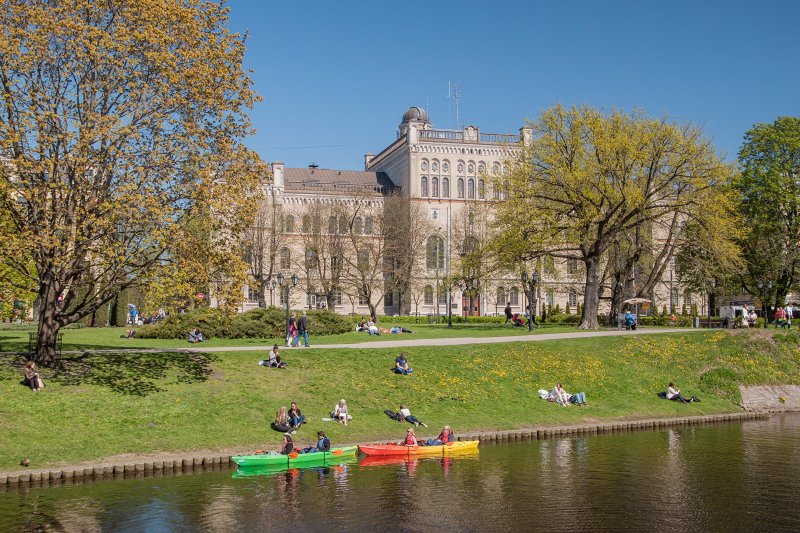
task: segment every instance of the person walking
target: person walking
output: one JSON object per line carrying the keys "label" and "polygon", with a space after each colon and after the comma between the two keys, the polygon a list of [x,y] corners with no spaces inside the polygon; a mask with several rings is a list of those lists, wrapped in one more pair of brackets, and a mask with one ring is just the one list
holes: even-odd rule
{"label": "person walking", "polygon": [[505,316],[505,320],[503,325],[505,328],[505,326],[508,322],[512,320],[512,311],[510,302],[507,302],[507,304],[504,310]]}
{"label": "person walking", "polygon": [[296,317],[294,312],[292,312],[288,322],[287,333],[287,347],[291,347],[294,340],[297,335],[297,322]]}
{"label": "person walking", "polygon": [[296,347],[299,343],[301,336],[303,337],[305,347],[310,347],[308,333],[308,323],[307,312],[303,311],[297,325],[298,329],[298,333],[292,345]]}

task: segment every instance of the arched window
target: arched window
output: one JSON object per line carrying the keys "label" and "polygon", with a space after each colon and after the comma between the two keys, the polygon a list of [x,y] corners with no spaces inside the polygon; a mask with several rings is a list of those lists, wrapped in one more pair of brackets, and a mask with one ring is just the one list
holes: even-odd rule
{"label": "arched window", "polygon": [[426,253],[426,266],[430,269],[440,269],[444,268],[444,242],[442,238],[438,236],[432,236],[427,240]]}
{"label": "arched window", "polygon": [[448,161],[444,161],[442,164],[442,172],[445,173],[449,173],[450,170],[449,163]]}
{"label": "arched window", "polygon": [[485,172],[485,164],[482,162],[480,162],[478,166],[478,173],[480,174],[484,174]]}
{"label": "arched window", "polygon": [[577,305],[577,293],[574,289],[570,289],[568,293],[568,304],[573,310],[573,312]]}
{"label": "arched window", "polygon": [[319,265],[319,260],[317,251],[313,248],[307,248],[305,254],[305,265],[306,271],[310,271],[318,269]]}
{"label": "arched window", "polygon": [[285,247],[280,249],[280,270],[289,270],[291,267],[291,252],[289,248]]}
{"label": "arched window", "polygon": [[347,218],[344,216],[339,216],[338,227],[338,232],[341,234],[345,234],[347,233],[348,225]]}
{"label": "arched window", "polygon": [[435,198],[440,196],[439,195],[439,181],[437,177],[433,177],[431,180],[431,196]]}
{"label": "arched window", "polygon": [[442,178],[442,192],[441,196],[444,198],[448,198],[450,197],[449,184],[449,179],[445,177],[446,178]]}
{"label": "arched window", "polygon": [[686,289],[684,292],[684,303],[687,307],[691,307],[692,303],[692,294],[690,290]]}
{"label": "arched window", "polygon": [[313,233],[317,234],[321,233],[321,217],[318,215],[314,215],[312,219],[312,229]]}
{"label": "arched window", "polygon": [[303,215],[302,220],[302,232],[305,233],[310,233],[311,231],[311,219],[310,215]]}
{"label": "arched window", "polygon": [[447,291],[443,288],[440,287],[440,292],[437,299],[440,307],[444,306],[446,309],[447,301]]}
{"label": "arched window", "polygon": [[478,180],[478,195],[479,199],[485,199],[485,183],[483,179]]}
{"label": "arched window", "polygon": [[364,232],[364,223],[362,217],[356,217],[354,223],[355,229],[355,233],[358,235],[362,235]]}
{"label": "arched window", "polygon": [[503,187],[502,194],[503,200],[508,200],[509,196],[509,184],[508,180],[504,180],[503,183]]}
{"label": "arched window", "polygon": [[475,197],[475,183],[473,179],[469,179],[467,183],[467,194],[468,198],[474,199]]}
{"label": "arched window", "polygon": [[431,165],[431,169],[433,173],[434,173],[438,172],[439,168],[439,165],[437,161],[433,161]]}
{"label": "arched window", "polygon": [[374,234],[373,233],[373,219],[370,217],[366,217],[365,222],[365,234],[370,235]]}
{"label": "arched window", "polygon": [[285,232],[288,233],[294,233],[295,231],[295,223],[294,216],[292,215],[286,215],[285,220]]}
{"label": "arched window", "polygon": [[671,291],[671,299],[670,304],[671,308],[670,311],[673,312],[677,309],[679,300],[679,292],[676,288]]}
{"label": "arched window", "polygon": [[519,304],[519,289],[515,286],[514,286],[510,288],[509,293],[509,300],[507,301],[510,301],[512,306],[518,306]]}
{"label": "arched window", "polygon": [[458,198],[464,198],[464,180],[463,178],[459,178],[457,182],[457,194]]}
{"label": "arched window", "polygon": [[421,191],[420,195],[423,197],[428,197],[428,181],[427,177],[423,176],[421,179]]}
{"label": "arched window", "polygon": [[464,172],[464,164],[463,162],[459,162],[457,165],[457,173],[459,174],[463,174]]}
{"label": "arched window", "polygon": [[495,200],[499,200],[500,198],[500,191],[495,183],[492,188],[493,188],[493,197]]}
{"label": "arched window", "polygon": [[329,234],[333,234],[337,233],[337,217],[334,215],[329,216],[328,231]]}
{"label": "arched window", "polygon": [[496,293],[496,305],[499,306],[503,306],[507,303],[506,296],[505,287],[501,286],[497,288]]}
{"label": "arched window", "polygon": [[500,167],[499,163],[494,163],[492,169],[493,174],[495,175],[499,175],[500,173]]}
{"label": "arched window", "polygon": [[428,164],[427,160],[423,160],[421,163],[421,170],[423,171],[427,171],[428,169]]}
{"label": "arched window", "polygon": [[357,256],[357,268],[362,271],[365,271],[369,269],[370,255],[369,250],[363,249],[358,251]]}
{"label": "arched window", "polygon": [[427,305],[433,305],[433,295],[434,291],[432,286],[427,284],[424,288],[424,304]]}
{"label": "arched window", "polygon": [[570,258],[566,260],[567,272],[568,275],[576,275],[578,272],[578,260],[574,258]]}

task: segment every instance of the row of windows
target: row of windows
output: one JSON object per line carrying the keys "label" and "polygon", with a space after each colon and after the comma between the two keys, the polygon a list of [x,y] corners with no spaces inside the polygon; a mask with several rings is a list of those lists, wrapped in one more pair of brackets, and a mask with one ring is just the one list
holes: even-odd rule
{"label": "row of windows", "polygon": [[[429,179],[427,175],[420,178],[420,197],[445,198],[450,198],[450,180],[446,177],[442,177],[440,182],[439,177],[434,176]],[[458,178],[456,184],[456,198],[465,198],[476,199],[476,184],[474,179],[470,178],[465,181],[463,178]],[[486,199],[486,188],[484,179],[477,180],[477,199]],[[508,199],[508,190],[501,191],[495,187],[493,190],[493,197],[495,200],[504,199]]]}
{"label": "row of windows", "polygon": [[[430,170],[433,173],[439,173],[450,174],[450,164],[448,160],[441,161],[441,167],[438,160],[434,160],[430,162],[426,159],[423,159],[420,164],[420,169],[426,173]],[[462,161],[458,161],[456,165],[456,173],[459,175],[464,175],[466,170],[466,175],[474,176],[476,168],[479,175],[485,174],[486,167],[484,162],[479,162],[476,167],[475,163],[471,161],[466,164]],[[495,162],[492,167],[492,173],[495,175],[500,175],[503,169],[499,162]]]}
{"label": "row of windows", "polygon": [[[320,265],[318,254],[315,249],[311,248],[305,250],[305,264],[306,270],[312,270],[319,269]],[[357,269],[364,271],[370,269],[370,251],[365,249],[357,251]],[[279,254],[279,266],[280,270],[288,270],[292,268],[291,257],[291,250],[286,247],[280,249]],[[344,262],[341,257],[334,256],[330,258],[331,271],[339,271],[343,268]]]}
{"label": "row of windows", "polygon": [[[330,234],[349,234],[350,226],[346,217],[342,216],[337,217],[333,215],[328,218],[327,232]],[[320,215],[304,215],[302,218],[301,233],[321,233],[322,221]],[[356,217],[353,221],[353,229],[356,235],[360,235],[365,234],[369,235],[374,233],[374,223],[372,217]],[[285,233],[295,233],[297,229],[294,215],[285,215],[283,218],[283,227]]]}

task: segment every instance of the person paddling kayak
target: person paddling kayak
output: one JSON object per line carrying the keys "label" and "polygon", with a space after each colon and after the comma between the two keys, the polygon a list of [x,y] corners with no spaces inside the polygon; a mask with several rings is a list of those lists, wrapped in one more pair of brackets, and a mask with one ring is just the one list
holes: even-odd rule
{"label": "person paddling kayak", "polygon": [[408,428],[407,433],[405,439],[397,444],[408,446],[417,446],[418,444],[416,436],[413,428]]}

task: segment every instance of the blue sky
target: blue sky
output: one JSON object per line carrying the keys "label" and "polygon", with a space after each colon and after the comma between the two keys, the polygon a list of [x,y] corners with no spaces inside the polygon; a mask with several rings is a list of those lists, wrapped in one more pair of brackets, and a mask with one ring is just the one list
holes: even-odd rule
{"label": "blue sky", "polygon": [[[231,29],[248,33],[246,64],[263,99],[251,113],[257,133],[248,143],[267,161],[281,160],[293,168],[316,162],[323,168],[362,169],[364,153],[377,152],[394,140],[403,112],[412,105],[427,107],[435,127],[448,128],[448,81],[459,84],[459,123],[479,126],[484,133],[515,133],[522,124],[553,104],[588,104],[605,110],[640,108],[649,114],[701,125],[727,160],[735,159],[744,132],[757,122],[773,122],[778,115],[800,115],[800,1],[646,1],[393,2],[229,0]],[[452,99],[449,126],[457,127]]]}

